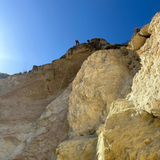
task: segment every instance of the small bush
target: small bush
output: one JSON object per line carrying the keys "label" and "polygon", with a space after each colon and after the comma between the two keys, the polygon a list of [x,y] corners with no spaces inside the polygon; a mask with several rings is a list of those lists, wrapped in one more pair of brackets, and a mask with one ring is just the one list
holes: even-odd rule
{"label": "small bush", "polygon": [[136,35],[140,30],[140,28],[135,28],[134,31],[134,35]]}
{"label": "small bush", "polygon": [[27,71],[22,72],[25,73],[27,73]]}

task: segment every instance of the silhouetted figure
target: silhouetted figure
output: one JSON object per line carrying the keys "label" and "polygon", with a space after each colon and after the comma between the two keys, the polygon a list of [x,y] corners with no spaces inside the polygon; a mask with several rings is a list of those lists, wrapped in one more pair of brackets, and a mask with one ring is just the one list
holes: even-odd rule
{"label": "silhouetted figure", "polygon": [[75,40],[77,46],[78,44],[79,46],[79,41],[77,40]]}
{"label": "silhouetted figure", "polygon": [[91,40],[87,40],[88,44],[90,41]]}

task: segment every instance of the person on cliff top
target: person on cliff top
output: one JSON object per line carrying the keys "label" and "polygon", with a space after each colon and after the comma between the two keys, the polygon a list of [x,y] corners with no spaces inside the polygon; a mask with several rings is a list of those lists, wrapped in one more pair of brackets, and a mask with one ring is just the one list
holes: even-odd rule
{"label": "person on cliff top", "polygon": [[87,40],[88,44],[90,41],[91,40]]}
{"label": "person on cliff top", "polygon": [[79,45],[79,41],[77,40],[75,40],[76,46]]}

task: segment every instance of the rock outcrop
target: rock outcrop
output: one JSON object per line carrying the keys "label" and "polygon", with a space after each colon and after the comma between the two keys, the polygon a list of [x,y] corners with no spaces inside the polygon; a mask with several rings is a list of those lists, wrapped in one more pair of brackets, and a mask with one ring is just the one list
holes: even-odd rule
{"label": "rock outcrop", "polygon": [[85,136],[81,137],[77,137],[71,140],[65,141],[59,145],[59,146],[56,151],[57,155],[57,160],[62,160],[66,159],[71,160],[94,160],[96,157],[96,151],[97,141],[97,137],[93,136]]}
{"label": "rock outcrop", "polygon": [[[148,113],[141,110],[129,109],[127,110],[122,111],[124,112],[119,112],[116,114],[111,115],[106,121],[103,130],[101,130],[98,136],[97,154],[98,160],[128,160],[126,159],[133,160],[143,160],[141,159],[150,160],[158,160],[160,157],[160,145],[159,141],[160,131],[159,133],[160,127],[160,119],[156,118],[152,115]],[[118,106],[121,107],[121,104]]]}
{"label": "rock outcrop", "polygon": [[73,80],[72,91],[69,103],[69,112],[68,119],[71,129],[71,136],[89,134],[95,132],[97,126],[103,122],[106,117],[109,110],[110,104],[118,98],[116,97],[123,98],[126,96],[119,93],[129,93],[130,90],[129,85],[127,86],[124,85],[127,81],[129,77],[129,71],[127,67],[122,62],[120,58],[123,57],[123,53],[119,50],[103,50],[101,51],[97,51],[90,56],[83,64],[74,81]]}
{"label": "rock outcrop", "polygon": [[160,22],[159,24],[160,17],[160,13],[157,13],[153,19],[152,20],[149,27],[149,33],[151,33],[151,34],[150,38],[148,38],[145,44],[137,52],[140,56],[142,65],[141,69],[138,73],[134,78],[133,82],[132,91],[127,97],[127,99],[133,102],[136,107],[146,111],[150,113],[153,113],[156,117],[160,117],[160,96],[159,91],[160,83],[159,78],[160,80],[160,63],[158,60],[160,57],[160,43],[159,45],[160,37]]}
{"label": "rock outcrop", "polygon": [[160,85],[159,81],[160,77],[160,65],[158,60],[160,55],[159,44],[160,38],[160,13],[157,13],[149,24],[145,26],[132,37],[131,41],[124,44],[110,44],[105,40],[101,38],[92,39],[89,43],[83,43],[68,50],[65,55],[49,64],[41,66],[33,66],[33,69],[29,72],[21,75],[17,74],[0,80],[0,160],[114,160],[160,160],[160,145],[159,141],[160,131],[160,96],[159,91]]}
{"label": "rock outcrop", "polygon": [[2,73],[0,71],[0,79],[3,79],[8,77],[9,75],[10,74]]}
{"label": "rock outcrop", "polygon": [[144,44],[147,38],[149,38],[151,34],[150,33],[148,29],[150,24],[145,25],[144,27],[142,27],[140,31],[134,35],[133,36],[130,43],[130,48],[134,50],[139,50]]}
{"label": "rock outcrop", "polygon": [[[0,80],[0,139],[0,160],[11,159],[30,159],[35,158],[42,159],[44,158],[55,159],[55,149],[59,143],[67,138],[68,126],[67,116],[68,106],[69,91],[64,97],[62,93],[68,86],[73,80],[81,66],[83,62],[88,56],[92,54],[94,50],[100,49],[92,47],[92,50],[82,50],[89,44],[82,44],[83,48],[81,48],[81,45],[74,47],[78,52],[65,58],[56,60],[49,64],[41,66],[33,66],[33,69],[27,73],[21,74],[16,74]],[[97,45],[102,41],[95,42],[97,46],[102,44]],[[46,111],[49,107],[51,111]],[[51,145],[52,138],[54,140]],[[54,117],[52,120],[52,116]]]}

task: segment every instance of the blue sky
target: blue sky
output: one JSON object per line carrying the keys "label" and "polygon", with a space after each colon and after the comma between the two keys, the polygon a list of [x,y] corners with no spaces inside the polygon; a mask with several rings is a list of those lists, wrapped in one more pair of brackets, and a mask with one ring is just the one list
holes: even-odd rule
{"label": "blue sky", "polygon": [[75,45],[74,39],[78,39],[80,43],[86,42],[87,39],[98,38],[104,38],[110,43],[122,43],[130,40],[133,34],[133,29],[136,27],[141,27],[146,24],[149,23],[155,14],[160,11],[160,0],[94,0],[82,0],[78,1],[74,0],[0,0],[0,72],[11,74],[32,70],[33,65],[41,65],[49,63],[65,54],[69,48]]}

